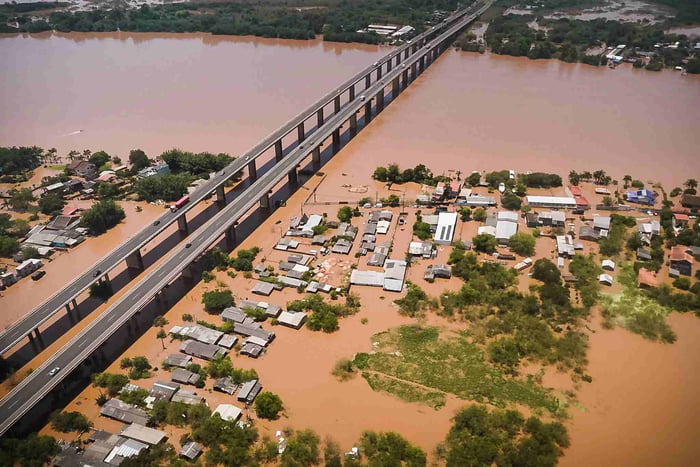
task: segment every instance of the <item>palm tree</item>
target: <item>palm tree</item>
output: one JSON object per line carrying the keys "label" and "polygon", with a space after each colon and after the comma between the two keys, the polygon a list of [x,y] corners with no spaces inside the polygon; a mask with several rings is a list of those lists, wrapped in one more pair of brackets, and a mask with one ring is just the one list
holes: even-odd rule
{"label": "palm tree", "polygon": [[158,332],[156,337],[161,340],[162,346],[165,351],[164,339],[167,337],[167,333],[161,328]]}
{"label": "palm tree", "polygon": [[71,150],[68,154],[67,156],[70,161],[72,162],[78,157],[80,153],[79,152],[75,150]]}
{"label": "palm tree", "polygon": [[694,190],[696,189],[698,185],[698,181],[694,179],[690,178],[692,179],[688,179],[684,184],[685,187],[690,190]]}
{"label": "palm tree", "polygon": [[623,178],[624,184],[624,188],[627,188],[631,182],[632,181],[632,177],[629,175],[625,175]]}

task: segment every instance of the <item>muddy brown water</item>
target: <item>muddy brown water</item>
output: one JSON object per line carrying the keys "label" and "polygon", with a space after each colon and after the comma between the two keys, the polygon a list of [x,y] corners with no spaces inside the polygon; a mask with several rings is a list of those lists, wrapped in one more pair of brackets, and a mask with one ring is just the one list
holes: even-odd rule
{"label": "muddy brown water", "polygon": [[[46,34],[32,37],[14,36],[0,38],[0,58],[7,68],[0,78],[0,144],[54,146],[64,153],[73,148],[102,149],[123,157],[136,146],[154,156],[171,147],[239,154],[322,94],[387,51],[380,47],[244,38],[217,38],[196,34]],[[348,192],[337,188],[342,184],[367,185],[369,197],[381,189],[368,179],[377,164],[397,162],[404,166],[425,163],[437,173],[492,169],[545,170],[566,174],[571,168],[593,171],[601,167],[618,179],[627,173],[643,180],[652,179],[675,185],[700,173],[695,124],[700,116],[700,79],[669,71],[651,73],[624,66],[614,70],[553,62],[449,52],[323,169],[329,174],[318,194],[321,200],[348,198]],[[622,330],[593,333],[589,372],[595,379],[580,392],[582,410],[572,410],[571,444],[562,465],[690,465],[697,455],[698,407],[692,388],[698,387],[700,321],[690,315],[673,317],[672,323],[680,339],[673,347],[653,344]],[[373,306],[344,322],[337,336],[283,331],[268,356],[257,362],[239,359],[239,364],[258,368],[268,388],[281,394],[288,406],[288,419],[263,427],[266,432],[284,426],[311,427],[348,445],[365,429],[397,430],[429,451],[444,437],[450,418],[461,402],[450,399],[440,412],[371,392],[360,378],[340,385],[328,373],[336,359],[370,349],[372,333],[406,322],[380,293],[361,291],[363,301]],[[269,221],[243,244],[269,246],[269,234],[277,228]],[[199,306],[196,291],[175,305],[170,323],[185,310]],[[291,202],[284,219],[297,212]],[[361,317],[369,317],[369,325],[360,324]]]}

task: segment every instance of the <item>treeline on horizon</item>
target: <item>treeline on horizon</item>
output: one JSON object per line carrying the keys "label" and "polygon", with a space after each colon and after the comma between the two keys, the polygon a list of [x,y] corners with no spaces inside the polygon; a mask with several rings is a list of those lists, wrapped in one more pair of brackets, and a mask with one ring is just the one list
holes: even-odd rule
{"label": "treeline on horizon", "polygon": [[[28,15],[22,14],[63,5],[41,2],[19,5],[8,4],[0,5],[0,32],[23,32],[34,33],[51,30],[63,32],[106,32],[119,30],[137,32],[208,32],[219,35],[252,35],[261,37],[293,39],[312,39],[319,34],[324,34],[324,41],[378,43],[385,39],[376,34],[356,33],[371,23],[381,23],[410,24],[420,30],[433,21],[435,11],[452,11],[462,5],[455,0],[362,0],[356,3],[345,0],[340,2],[323,1],[315,4],[310,8],[301,10],[294,6],[283,6],[274,2],[252,3],[181,3],[149,6],[145,4],[139,8],[50,13],[45,19],[34,20]],[[11,21],[18,22],[18,29],[7,25]],[[310,2],[300,1],[298,5],[308,5]]]}
{"label": "treeline on horizon", "polygon": [[[550,59],[555,58],[569,63],[578,62],[596,66],[601,66],[607,64],[606,51],[599,53],[587,53],[589,49],[603,45],[612,46],[623,43],[627,46],[624,52],[632,51],[631,57],[637,57],[636,51],[654,52],[649,62],[645,65],[640,56],[634,67],[638,68],[644,67],[652,71],[658,71],[665,67],[672,67],[683,65],[683,61],[692,53],[692,42],[684,35],[666,33],[663,26],[614,21],[603,19],[584,21],[565,18],[555,19],[538,18],[532,15],[511,15],[497,17],[491,21],[484,37],[487,46],[493,53],[514,56],[526,56],[531,59]],[[468,31],[457,40],[456,45],[466,51],[484,51],[484,45],[476,42],[476,36]],[[700,60],[696,57],[688,61],[686,68],[688,73],[700,73]],[[679,42],[678,48],[655,48],[654,44],[661,43],[669,44]],[[530,23],[535,20],[542,29],[538,30],[530,27]]]}

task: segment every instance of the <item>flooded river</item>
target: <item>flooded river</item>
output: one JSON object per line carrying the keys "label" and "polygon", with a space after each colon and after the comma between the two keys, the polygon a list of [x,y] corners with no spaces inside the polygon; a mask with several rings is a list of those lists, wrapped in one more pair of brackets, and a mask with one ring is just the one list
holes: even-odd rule
{"label": "flooded river", "polygon": [[[54,146],[63,154],[72,149],[101,149],[123,157],[139,146],[152,156],[174,146],[197,151],[242,153],[326,91],[388,51],[381,47],[242,38],[215,38],[203,35],[125,34],[47,34],[34,37],[7,37],[0,39],[0,58],[7,68],[0,78],[0,144]],[[425,163],[436,172],[502,169],[558,171],[604,169],[618,179],[627,173],[643,180],[652,179],[675,185],[700,174],[696,127],[700,117],[700,79],[670,71],[651,73],[624,66],[614,70],[553,62],[449,52],[323,169],[329,175],[324,185],[367,184],[375,165],[397,161],[403,166]],[[692,389],[698,387],[697,367],[700,350],[700,320],[688,315],[672,320],[680,341],[671,346],[651,344],[622,330],[596,332],[591,339],[590,373],[595,380],[580,393],[582,409],[573,411],[571,427],[572,445],[562,462],[568,466],[603,465],[690,465],[697,456],[698,406]],[[428,450],[443,438],[458,402],[437,413],[379,394],[357,399],[366,389],[360,378],[341,386],[327,374],[336,358],[367,349],[372,332],[404,322],[383,304],[365,327],[356,316],[348,320],[339,337],[286,333],[269,356],[252,363],[289,405],[289,422],[299,428],[306,425],[351,443],[362,429],[395,429]],[[296,353],[300,361],[314,362],[295,374],[285,374],[289,360],[283,356]],[[262,240],[268,248],[269,239],[253,235],[246,245]],[[175,317],[188,305],[180,301]],[[342,426],[353,433],[344,438]],[[379,303],[373,296],[366,303]]]}

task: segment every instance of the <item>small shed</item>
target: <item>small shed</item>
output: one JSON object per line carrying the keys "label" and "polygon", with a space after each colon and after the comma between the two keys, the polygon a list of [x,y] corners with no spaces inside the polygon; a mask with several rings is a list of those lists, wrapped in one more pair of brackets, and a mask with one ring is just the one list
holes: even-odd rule
{"label": "small shed", "polygon": [[613,278],[610,274],[603,273],[598,276],[598,279],[600,283],[610,286],[613,284]]}
{"label": "small shed", "polygon": [[273,284],[266,282],[258,281],[254,287],[251,292],[258,295],[268,296],[273,292],[274,288]]}
{"label": "small shed", "polygon": [[608,259],[606,259],[602,261],[602,267],[604,270],[613,271],[615,270],[616,263],[612,260]]}
{"label": "small shed", "polygon": [[189,460],[193,460],[201,454],[202,450],[202,445],[194,441],[190,441],[183,445],[179,453],[179,457],[185,458]]}

